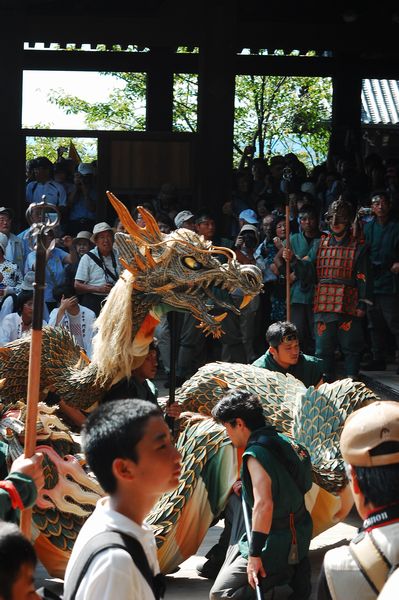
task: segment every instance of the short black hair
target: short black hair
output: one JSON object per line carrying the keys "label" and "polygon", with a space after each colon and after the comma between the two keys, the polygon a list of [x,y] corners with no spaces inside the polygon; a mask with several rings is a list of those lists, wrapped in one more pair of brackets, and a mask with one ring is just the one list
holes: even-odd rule
{"label": "short black hair", "polygon": [[212,416],[216,422],[223,423],[229,423],[234,425],[237,418],[241,418],[249,429],[252,431],[261,427],[265,426],[266,421],[263,411],[263,407],[259,396],[241,388],[237,388],[224,395],[212,409]]}
{"label": "short black hair", "polygon": [[318,219],[318,212],[315,206],[311,204],[305,204],[298,210],[300,219],[302,214],[308,214],[312,215],[315,219]]}
{"label": "short black hair", "polygon": [[278,321],[271,324],[267,330],[266,335],[266,340],[270,346],[277,349],[282,342],[284,336],[288,335],[292,335],[298,337],[298,331],[295,325],[288,321]]}
{"label": "short black hair", "polygon": [[[376,507],[396,503],[399,497],[399,463],[369,467],[351,466],[355,471],[359,487],[364,497],[365,505],[371,503]],[[385,442],[370,451],[370,455],[374,456],[399,452],[399,442]]]}
{"label": "short black hair", "polygon": [[17,579],[22,565],[29,564],[34,568],[37,562],[35,551],[31,543],[22,533],[16,524],[0,521],[0,586],[1,596],[6,600],[11,600],[12,594],[12,587]]}
{"label": "short black hair", "polygon": [[118,458],[128,458],[137,463],[138,457],[136,446],[143,437],[147,422],[152,416],[162,416],[162,412],[157,405],[147,401],[138,399],[125,399],[101,404],[87,419],[82,430],[83,448],[89,465],[102,487],[107,493],[112,494],[116,491],[117,483],[112,471],[113,461]]}
{"label": "short black hair", "polygon": [[23,290],[17,295],[16,306],[16,311],[19,315],[20,314],[22,313],[23,305],[27,302],[33,299],[33,290]]}
{"label": "short black hair", "polygon": [[371,202],[372,200],[372,198],[376,196],[383,196],[390,204],[391,202],[391,194],[389,190],[382,188],[381,189],[377,189],[371,192],[369,198]]}

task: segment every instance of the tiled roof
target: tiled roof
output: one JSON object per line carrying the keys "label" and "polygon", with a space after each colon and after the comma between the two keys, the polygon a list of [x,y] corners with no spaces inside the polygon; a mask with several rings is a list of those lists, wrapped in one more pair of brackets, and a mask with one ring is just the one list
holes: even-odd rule
{"label": "tiled roof", "polygon": [[362,123],[373,125],[399,125],[399,81],[383,79],[382,80],[372,79],[364,79],[362,85],[362,92],[361,96],[362,104]]}

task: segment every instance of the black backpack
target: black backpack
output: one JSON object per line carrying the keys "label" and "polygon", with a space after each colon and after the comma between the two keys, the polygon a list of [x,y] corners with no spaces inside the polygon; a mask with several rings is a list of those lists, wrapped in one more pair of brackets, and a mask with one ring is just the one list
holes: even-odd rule
{"label": "black backpack", "polygon": [[165,579],[163,575],[159,574],[154,576],[142,546],[139,541],[131,536],[115,531],[105,531],[94,536],[82,549],[71,571],[68,581],[68,586],[61,595],[49,586],[46,586],[37,591],[44,599],[53,600],[74,600],[78,591],[80,585],[93,559],[100,553],[111,548],[121,548],[127,551],[152,590],[154,595],[154,600],[159,600],[164,597],[165,589]]}

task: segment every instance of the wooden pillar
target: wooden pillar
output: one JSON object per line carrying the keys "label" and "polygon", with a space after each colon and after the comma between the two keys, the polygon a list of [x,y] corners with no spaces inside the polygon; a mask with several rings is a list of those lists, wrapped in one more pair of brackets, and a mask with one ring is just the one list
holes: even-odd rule
{"label": "wooden pillar", "polygon": [[0,23],[0,78],[2,82],[2,88],[0,96],[0,119],[2,132],[0,147],[0,162],[3,174],[2,205],[12,207],[15,213],[13,228],[17,229],[20,225],[26,226],[24,215],[26,209],[25,202],[25,140],[21,133],[22,101],[22,68],[23,40],[20,35],[21,25],[20,20],[10,12],[8,15],[3,13]]}
{"label": "wooden pillar", "polygon": [[356,153],[360,152],[361,144],[361,100],[362,80],[361,75],[353,72],[350,68],[346,69],[344,65],[345,61],[343,60],[343,67],[338,74],[333,79],[332,123],[332,129],[330,141],[330,151],[333,156],[352,156]]}
{"label": "wooden pillar", "polygon": [[198,204],[212,209],[218,217],[222,205],[231,198],[232,172],[232,159],[234,116],[235,77],[234,66],[235,50],[233,42],[236,29],[236,1],[216,0],[211,3],[204,3],[203,26],[203,36],[200,47],[198,113],[198,173]]}
{"label": "wooden pillar", "polygon": [[151,55],[155,58],[151,63],[157,67],[149,70],[147,74],[146,116],[146,130],[151,132],[172,131],[173,119],[173,71],[170,66],[170,61],[168,60],[172,53],[172,49],[168,48],[151,48]]}

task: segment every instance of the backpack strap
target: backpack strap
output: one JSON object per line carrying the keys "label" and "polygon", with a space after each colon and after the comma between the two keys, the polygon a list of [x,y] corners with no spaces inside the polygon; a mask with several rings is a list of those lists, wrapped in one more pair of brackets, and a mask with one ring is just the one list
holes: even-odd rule
{"label": "backpack strap", "polygon": [[[115,283],[118,279],[117,275],[112,273],[106,266],[104,262],[102,262],[100,258],[96,256],[93,252],[90,251],[86,254],[105,272],[103,273],[107,274]],[[115,257],[112,253],[111,258]]]}
{"label": "backpack strap", "polygon": [[351,541],[349,545],[349,550],[359,569],[366,580],[376,595],[378,595],[386,581],[390,572],[392,565],[377,544],[373,536],[372,532],[362,532]]}
{"label": "backpack strap", "polygon": [[126,551],[131,557],[136,566],[146,580],[153,592],[155,600],[162,598],[165,590],[163,576],[159,575],[155,576],[150,567],[146,556],[142,546],[138,540],[131,536],[115,531],[106,531],[93,536],[85,545],[80,552],[68,578],[68,585],[64,592],[63,600],[74,600],[80,585],[90,566],[95,557],[102,552],[111,548],[120,548]]}

